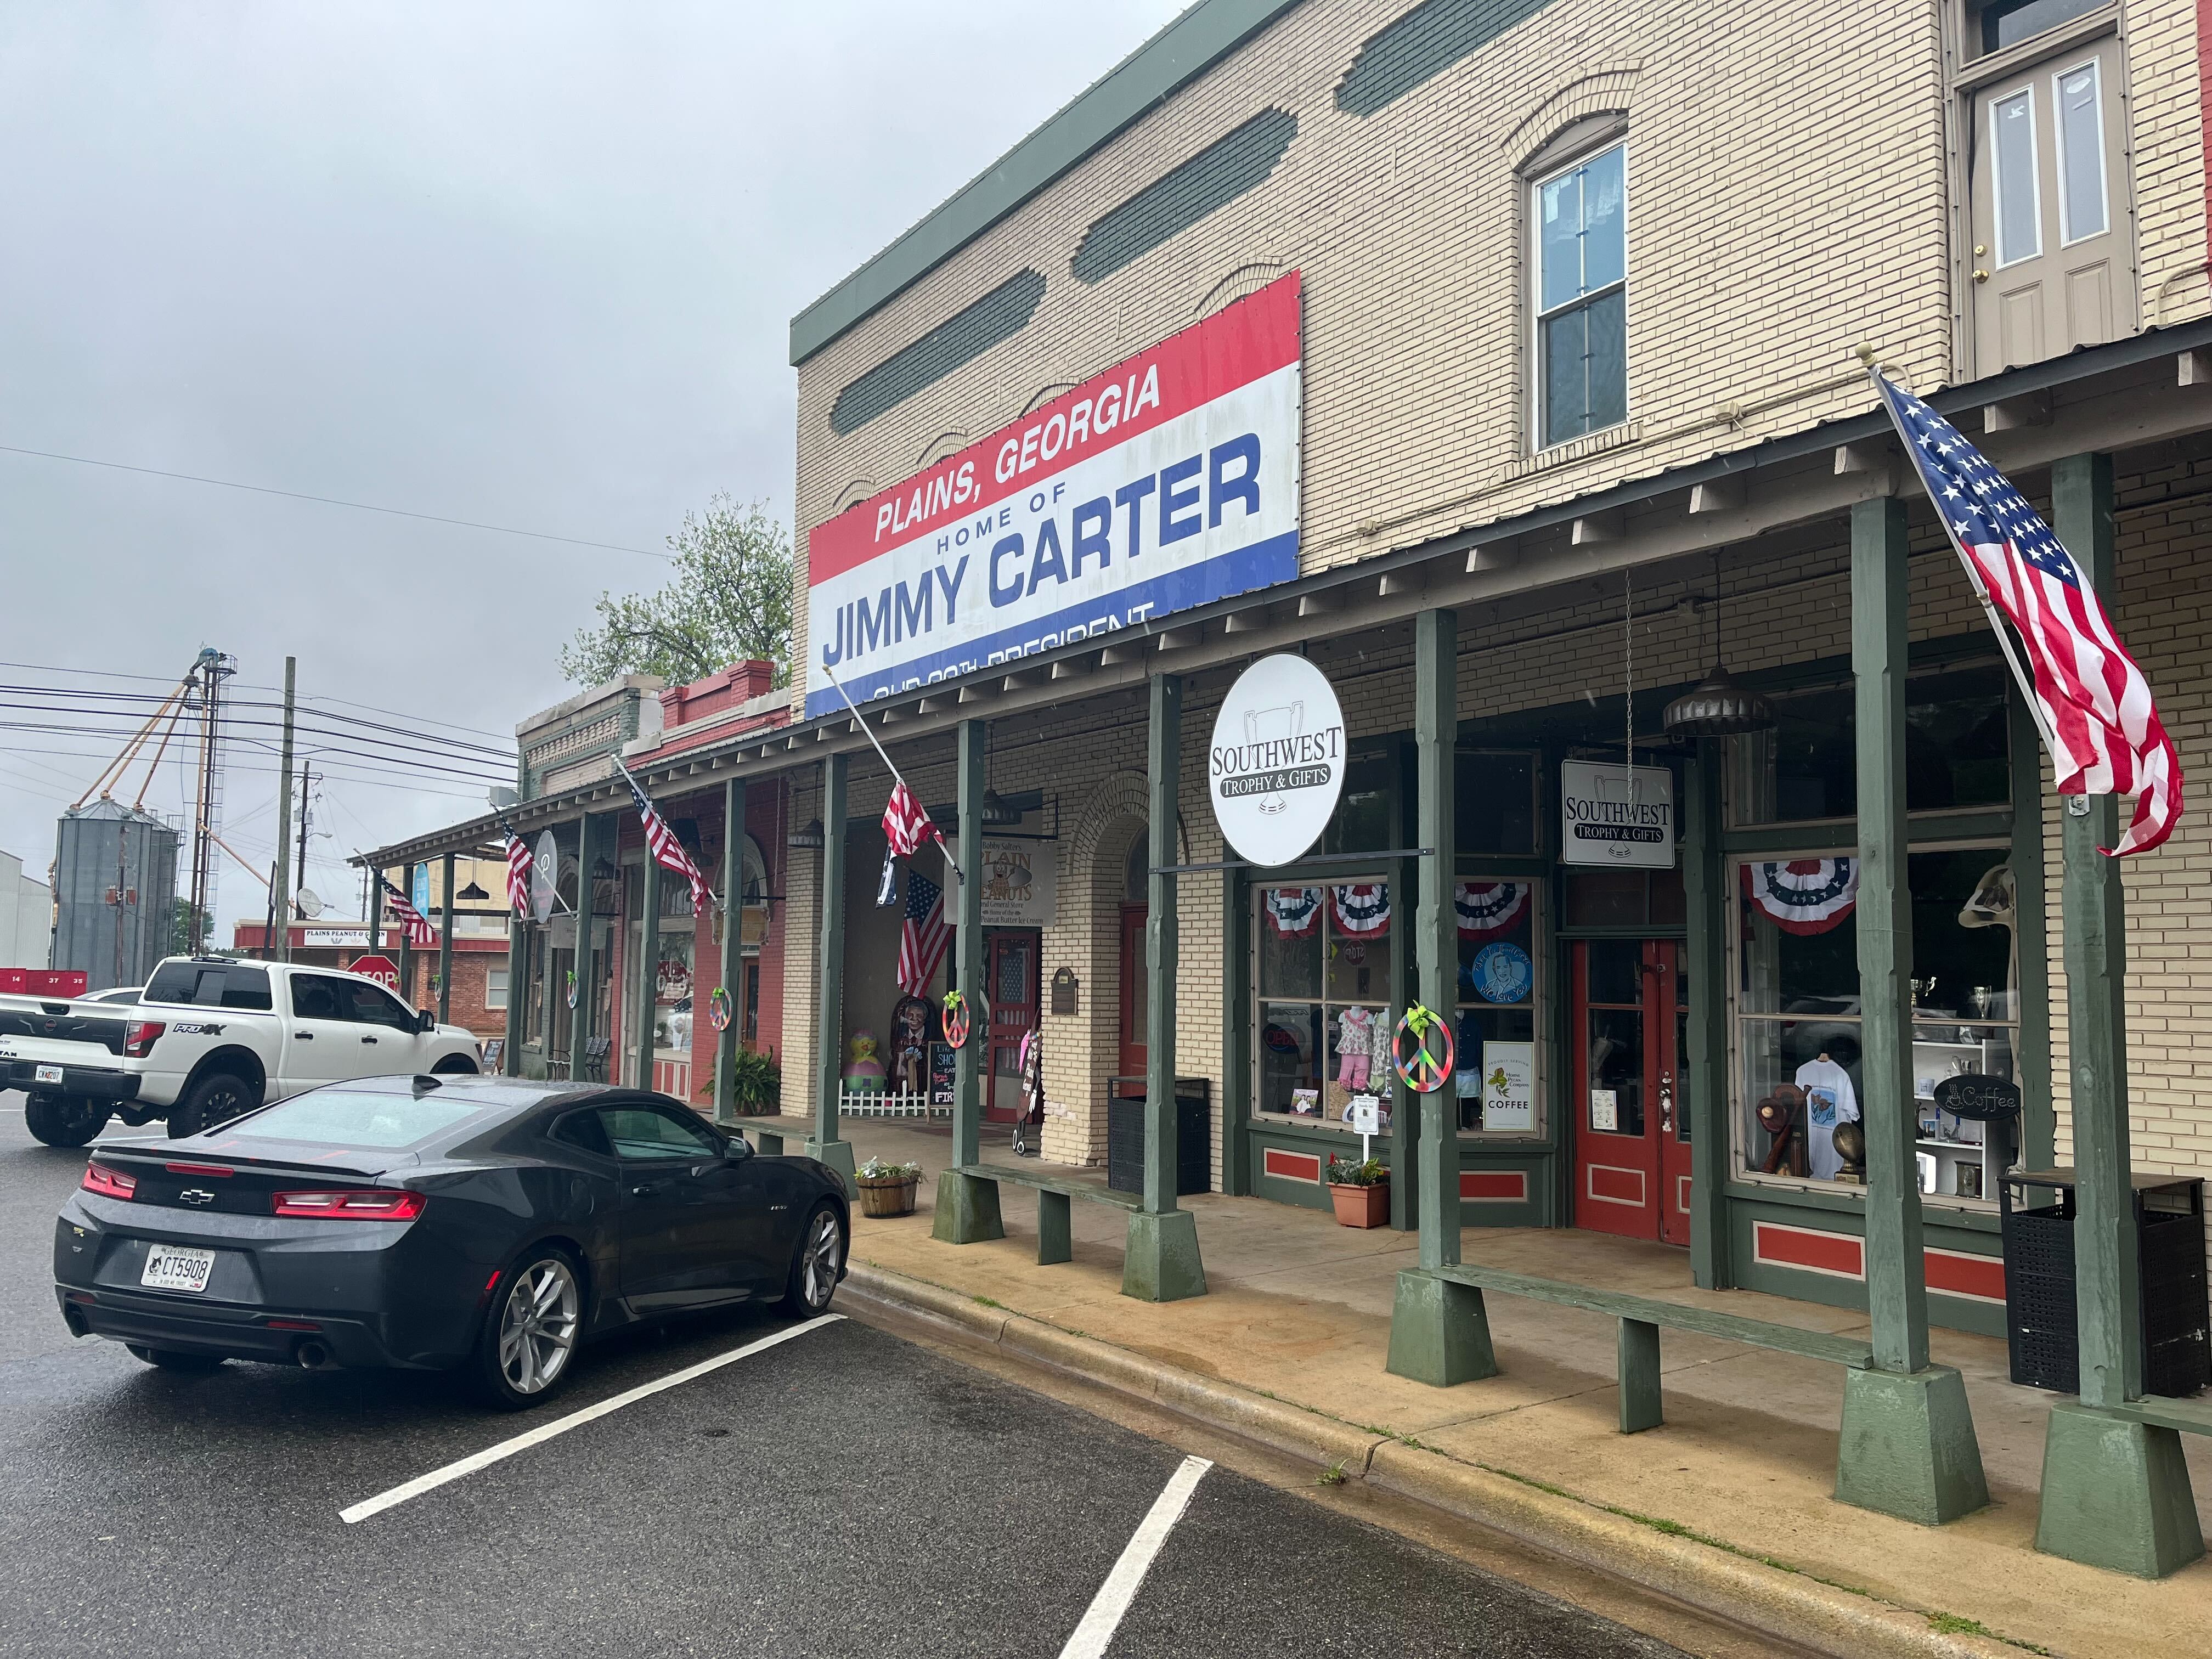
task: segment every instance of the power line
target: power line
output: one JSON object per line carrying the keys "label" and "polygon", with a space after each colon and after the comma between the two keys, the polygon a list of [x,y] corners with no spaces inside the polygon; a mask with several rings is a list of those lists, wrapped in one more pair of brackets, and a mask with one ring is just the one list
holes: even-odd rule
{"label": "power line", "polygon": [[[138,708],[72,707],[62,708],[40,704],[0,702],[0,707],[15,707],[40,712],[80,713],[137,720],[147,703],[159,708],[172,701],[173,696],[59,686],[0,683],[0,693],[143,705]],[[388,732],[441,750],[469,750],[508,763],[520,759],[515,750],[467,742],[429,732],[416,732],[318,708],[308,711],[321,719],[337,721],[368,731]],[[225,702],[226,709],[281,710],[283,704],[236,698]],[[269,726],[282,722],[230,720],[231,724]],[[350,735],[324,731],[323,735]]]}
{"label": "power line", "polygon": [[368,512],[590,548],[622,551],[673,562],[673,556],[647,550],[404,509],[106,460],[0,444],[0,452],[66,462]]}
{"label": "power line", "polygon": [[[506,784],[514,777],[512,769],[442,750],[396,744],[387,740],[302,726],[295,729],[313,737],[346,739],[348,743],[371,747],[349,747],[340,744],[320,744],[315,752],[340,754],[362,763],[377,763],[473,781]],[[0,728],[74,735],[111,736],[127,730],[127,726],[0,720]],[[0,702],[0,712],[40,712],[76,715],[81,718],[113,718],[113,711],[58,708],[48,705]],[[281,721],[224,720],[223,737],[234,742],[267,747],[266,742],[234,728],[276,729]],[[427,754],[457,763],[452,766],[405,757]]]}

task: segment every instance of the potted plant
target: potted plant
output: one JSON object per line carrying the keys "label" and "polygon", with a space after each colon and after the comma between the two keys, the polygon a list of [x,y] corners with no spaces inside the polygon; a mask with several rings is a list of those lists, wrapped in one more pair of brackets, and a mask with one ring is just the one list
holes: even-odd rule
{"label": "potted plant", "polygon": [[855,1179],[860,1192],[864,1215],[870,1217],[895,1217],[912,1214],[916,1207],[916,1194],[921,1170],[919,1163],[897,1163],[872,1157],[859,1167]]}
{"label": "potted plant", "polygon": [[[772,1054],[740,1048],[735,1055],[732,1082],[734,1107],[738,1115],[751,1116],[777,1115],[781,1102],[781,1069]],[[711,1079],[696,1091],[698,1099],[711,1099],[716,1087]]]}
{"label": "potted plant", "polygon": [[1328,1166],[1328,1184],[1336,1218],[1341,1226],[1370,1230],[1388,1224],[1390,1206],[1389,1170],[1379,1159],[1371,1157],[1357,1162],[1331,1156]]}

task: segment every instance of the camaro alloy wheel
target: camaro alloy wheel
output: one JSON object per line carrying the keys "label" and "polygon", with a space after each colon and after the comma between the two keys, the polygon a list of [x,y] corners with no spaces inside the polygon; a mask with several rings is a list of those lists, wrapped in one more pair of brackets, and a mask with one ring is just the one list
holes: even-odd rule
{"label": "camaro alloy wheel", "polygon": [[838,1281],[843,1248],[842,1233],[835,1212],[825,1203],[811,1216],[794,1265],[787,1306],[792,1313],[801,1316],[818,1315],[828,1307]]}
{"label": "camaro alloy wheel", "polygon": [[564,1376],[575,1349],[580,1327],[580,1295],[574,1271],[562,1256],[550,1255],[535,1258],[518,1273],[507,1295],[498,1323],[496,1360],[501,1378],[514,1395],[527,1401],[545,1394]]}

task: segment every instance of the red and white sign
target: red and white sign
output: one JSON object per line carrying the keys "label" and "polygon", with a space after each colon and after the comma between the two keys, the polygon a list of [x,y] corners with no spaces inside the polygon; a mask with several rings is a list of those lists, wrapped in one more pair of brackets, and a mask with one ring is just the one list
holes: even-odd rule
{"label": "red and white sign", "polygon": [[399,976],[398,966],[388,957],[377,954],[368,954],[357,957],[349,964],[348,971],[374,980],[397,994],[399,988]]}
{"label": "red and white sign", "polygon": [[813,718],[843,704],[830,672],[857,702],[929,684],[1285,580],[1297,576],[1300,283],[1295,272],[1079,386],[967,449],[830,520],[810,532],[806,714]]}

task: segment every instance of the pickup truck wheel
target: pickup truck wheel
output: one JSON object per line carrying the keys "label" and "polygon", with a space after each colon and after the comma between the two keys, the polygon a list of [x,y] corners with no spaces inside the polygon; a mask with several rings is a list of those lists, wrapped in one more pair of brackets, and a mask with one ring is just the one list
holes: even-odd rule
{"label": "pickup truck wheel", "polygon": [[25,1110],[26,1127],[35,1139],[48,1146],[79,1148],[91,1142],[108,1121],[109,1109],[82,1098],[52,1095],[36,1095],[27,1102]]}
{"label": "pickup truck wheel", "polygon": [[215,1073],[203,1078],[191,1087],[168,1115],[167,1124],[171,1138],[180,1139],[203,1132],[242,1113],[256,1103],[244,1079],[228,1073]]}
{"label": "pickup truck wheel", "polygon": [[440,1075],[477,1074],[478,1068],[474,1062],[465,1055],[449,1055],[439,1060],[432,1068],[433,1073]]}

